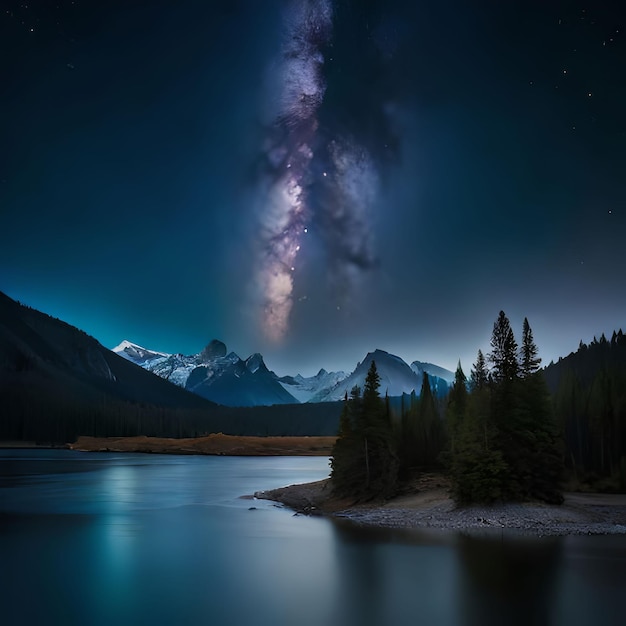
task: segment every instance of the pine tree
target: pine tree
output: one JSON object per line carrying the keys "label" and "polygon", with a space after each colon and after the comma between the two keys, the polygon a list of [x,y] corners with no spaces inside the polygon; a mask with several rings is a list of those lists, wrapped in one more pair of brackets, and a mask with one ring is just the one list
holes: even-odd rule
{"label": "pine tree", "polygon": [[489,355],[489,360],[492,365],[492,375],[495,382],[512,381],[517,378],[519,371],[519,366],[517,358],[518,347],[509,321],[504,312],[500,311],[498,318],[494,325],[493,331],[490,343],[492,351]]}
{"label": "pine tree", "polygon": [[465,504],[474,502],[489,503],[506,498],[509,469],[499,446],[500,437],[491,412],[491,388],[485,383],[482,387],[474,387],[468,396],[466,414],[459,426],[457,440],[451,463],[451,473],[454,496],[457,502]]}
{"label": "pine tree", "polygon": [[498,499],[519,500],[537,498],[551,502],[561,502],[560,485],[562,458],[556,426],[552,415],[548,392],[542,372],[538,371],[540,361],[528,322],[524,319],[523,332],[524,338],[520,354],[521,364],[517,360],[518,348],[509,322],[502,310],[493,328],[489,358],[492,368],[489,383],[485,382],[484,364],[479,350],[479,358],[472,373],[472,390],[468,400],[466,417],[459,428],[452,461],[452,473],[455,496],[460,502],[487,501]]}
{"label": "pine tree", "polygon": [[360,387],[356,386],[351,389],[350,399],[346,393],[340,418],[338,435],[331,454],[331,474],[333,490],[337,495],[344,496],[354,495],[360,488],[362,480],[362,459],[361,438],[359,434],[359,417],[361,409],[361,394]]}
{"label": "pine tree", "polygon": [[379,396],[380,379],[374,359],[372,361],[365,382],[363,395],[364,439],[365,467],[366,471],[365,490],[366,494],[373,497],[389,497],[394,493],[397,487],[398,469],[399,464],[390,420],[383,401]]}
{"label": "pine tree", "polygon": [[445,440],[445,429],[439,414],[435,400],[432,391],[428,374],[424,371],[420,399],[418,421],[418,456],[420,465],[425,468],[431,468],[437,465],[439,455],[443,448]]}
{"label": "pine tree", "polygon": [[538,356],[538,349],[534,342],[532,331],[529,325],[527,318],[525,316],[523,323],[523,332],[522,345],[520,351],[520,373],[522,378],[525,378],[533,374],[538,371],[541,360]]}
{"label": "pine tree", "polygon": [[508,454],[508,461],[512,471],[512,478],[517,497],[537,499],[552,503],[561,503],[563,499],[560,487],[563,470],[563,457],[561,441],[554,416],[550,397],[543,373],[538,370],[519,381],[517,413],[515,417],[515,430],[510,434],[514,444]]}
{"label": "pine tree", "polygon": [[476,362],[471,372],[470,386],[472,390],[481,389],[485,388],[488,383],[488,372],[485,358],[481,350],[479,348]]}
{"label": "pine tree", "polygon": [[380,382],[380,376],[377,371],[376,365],[374,360],[372,360],[365,381],[363,396],[363,417],[364,421],[363,428],[364,453],[366,474],[365,485],[366,492],[370,490],[371,481],[370,460],[370,449],[373,445],[372,441],[376,427],[382,420],[383,407],[381,403],[379,392]]}
{"label": "pine tree", "polygon": [[471,401],[469,417],[462,423],[459,433],[459,438],[456,451],[452,458],[451,472],[454,498],[459,504],[480,503],[491,503],[505,498],[507,493],[508,472],[508,466],[501,451],[497,445],[497,433],[487,414],[475,413]]}
{"label": "pine tree", "polygon": [[341,496],[352,496],[356,500],[374,497],[389,497],[395,491],[397,483],[398,463],[390,421],[385,403],[379,396],[380,378],[373,360],[366,378],[362,397],[358,387],[353,388],[350,399],[346,403],[340,422],[338,438],[333,449],[331,464],[332,470],[331,475],[334,493]]}
{"label": "pine tree", "polygon": [[450,442],[450,448],[451,454],[454,454],[460,427],[466,416],[468,399],[467,380],[459,361],[456,369],[454,382],[449,392],[446,411],[446,420]]}

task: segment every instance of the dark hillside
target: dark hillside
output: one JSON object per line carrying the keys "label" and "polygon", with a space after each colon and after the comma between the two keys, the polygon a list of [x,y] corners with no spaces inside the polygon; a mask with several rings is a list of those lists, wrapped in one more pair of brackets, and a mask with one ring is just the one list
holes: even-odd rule
{"label": "dark hillside", "polygon": [[64,322],[19,304],[0,292],[0,439],[52,442],[71,442],[81,435],[104,436],[129,436],[144,435],[174,437],[192,437],[202,433],[219,432],[241,435],[332,435],[336,433],[340,407],[333,404],[319,405],[290,405],[242,408],[222,407],[172,384],[113,353],[84,332]]}
{"label": "dark hillside", "polygon": [[564,434],[566,449],[566,463],[580,481],[597,485],[600,480],[600,488],[626,489],[626,339],[620,329],[608,341],[604,335],[587,345],[581,342],[578,351],[549,365],[544,371],[546,380],[552,394],[555,413]]}

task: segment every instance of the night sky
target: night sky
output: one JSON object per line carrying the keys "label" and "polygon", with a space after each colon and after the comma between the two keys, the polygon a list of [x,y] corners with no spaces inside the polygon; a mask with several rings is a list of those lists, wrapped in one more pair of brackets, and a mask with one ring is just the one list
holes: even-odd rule
{"label": "night sky", "polygon": [[577,349],[579,343],[626,326],[626,13],[623,2],[323,0],[42,1],[4,2],[0,20],[0,291],[81,328],[110,348],[125,338],[158,351],[196,353],[215,337],[244,358],[257,351],[278,374],[313,374],[320,368],[349,370],[374,348],[454,369],[459,358],[467,374],[479,348],[488,353],[492,326],[501,308],[508,314],[519,341],[523,317],[528,316],[544,364]]}

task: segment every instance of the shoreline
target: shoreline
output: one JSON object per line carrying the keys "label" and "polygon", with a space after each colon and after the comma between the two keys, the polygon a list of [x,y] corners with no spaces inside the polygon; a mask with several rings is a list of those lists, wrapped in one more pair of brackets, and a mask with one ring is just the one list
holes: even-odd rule
{"label": "shoreline", "polygon": [[[300,514],[321,515],[361,526],[395,529],[417,529],[434,532],[503,536],[549,536],[626,534],[626,494],[611,494],[568,492],[562,505],[551,505],[539,502],[499,503],[491,505],[457,506],[450,496],[448,479],[441,475],[425,474],[414,480],[408,489],[388,501],[356,502],[347,498],[339,499],[332,495],[329,478],[317,482],[300,484],[254,493],[255,498],[276,501]],[[329,456],[335,437],[255,437],[226,435],[219,433],[191,439],[170,439],[141,436],[113,438],[79,437],[75,443],[55,446],[26,441],[0,441],[0,449],[49,449],[60,448],[92,452],[131,452],[163,454],[243,456]]]}
{"label": "shoreline", "polygon": [[52,444],[33,441],[18,441],[0,440],[0,450],[35,449],[66,449],[85,452],[120,452],[184,455],[253,456],[330,456],[336,437],[312,436],[287,436],[283,437],[239,436],[215,433],[201,437],[176,439],[144,436],[126,437],[103,437],[81,436],[73,443]]}
{"label": "shoreline", "polygon": [[53,449],[68,449],[68,444],[43,443],[35,441],[30,441],[0,440],[0,450],[4,449],[8,450],[25,449],[42,449],[46,450]]}
{"label": "shoreline", "polygon": [[323,515],[338,520],[346,520],[359,526],[399,529],[409,529],[488,536],[530,536],[601,535],[626,534],[626,494],[566,493],[564,503],[560,505],[551,505],[539,502],[503,503],[488,505],[456,506],[445,486],[430,486],[416,493],[399,495],[385,502],[356,503],[333,498],[330,489],[330,479],[255,493],[255,497],[279,502],[299,513]]}
{"label": "shoreline", "polygon": [[124,452],[189,455],[254,456],[329,456],[336,437],[261,437],[226,435],[219,432],[202,437],[178,439],[142,436],[130,437],[113,437],[101,438],[86,436],[79,437],[75,443],[67,444],[67,449],[90,452]]}

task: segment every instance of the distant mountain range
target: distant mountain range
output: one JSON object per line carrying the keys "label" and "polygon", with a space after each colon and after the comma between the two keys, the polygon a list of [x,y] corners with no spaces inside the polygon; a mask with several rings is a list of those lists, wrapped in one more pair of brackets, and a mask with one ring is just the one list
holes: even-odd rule
{"label": "distant mountain range", "polygon": [[[221,406],[149,372],[130,361],[146,362],[163,355],[127,344],[126,359],[104,347],[94,338],[67,323],[19,303],[0,292],[0,440],[70,443],[82,434],[100,437],[148,435],[160,437],[193,437],[201,433],[216,432],[239,435],[305,436],[336,434],[341,404],[284,404],[271,406],[235,407]],[[244,380],[264,381],[259,375],[266,369],[259,357],[255,355],[242,364],[237,359],[222,383],[227,387],[239,373]],[[225,359],[225,346],[213,342],[199,355],[202,362]],[[277,393],[284,398],[289,394],[272,378]],[[203,380],[201,369],[197,381],[191,380],[190,385],[201,389]],[[255,392],[254,383],[249,388]]]}
{"label": "distant mountain range", "polygon": [[379,349],[369,353],[350,375],[342,371],[332,372],[322,369],[313,377],[304,377],[300,375],[279,377],[267,368],[261,355],[256,353],[244,360],[233,352],[228,353],[225,343],[214,339],[199,353],[194,355],[170,354],[154,351],[125,340],[113,349],[117,354],[159,376],[216,403],[228,406],[251,406],[285,404],[331,402],[342,400],[356,384],[362,388],[371,362],[375,360],[381,380],[380,394],[394,396],[414,392],[419,395],[424,371],[429,374],[431,387],[436,395],[444,396],[455,376],[452,372],[433,364],[414,361],[410,366],[400,358]]}
{"label": "distant mountain range", "polygon": [[274,373],[269,371],[260,354],[253,354],[244,361],[233,352],[227,353],[226,345],[221,341],[213,340],[198,354],[186,356],[181,354],[167,354],[147,349],[125,340],[113,349],[115,353],[157,375],[211,401],[227,406],[251,406],[300,403],[300,402],[283,387]]}
{"label": "distant mountain range", "polygon": [[438,366],[429,363],[413,362],[410,367],[403,359],[382,350],[378,349],[373,352],[368,353],[362,362],[358,363],[355,369],[349,376],[337,382],[334,386],[319,390],[309,401],[314,402],[338,401],[344,398],[346,394],[350,395],[352,388],[358,386],[363,389],[367,373],[374,360],[381,383],[380,390],[381,395],[397,396],[414,392],[419,395],[422,384],[424,371],[429,375],[429,382],[434,393],[439,396],[447,394],[448,386],[454,379],[453,373]]}
{"label": "distant mountain range", "polygon": [[[352,373],[320,371],[314,376],[278,376],[267,368],[261,354],[254,354],[244,360],[228,350],[222,341],[213,340],[197,355],[168,354],[144,348],[126,341],[116,347],[116,354],[82,331],[60,320],[21,304],[0,293],[0,439],[53,442],[74,441],[78,435],[113,436],[149,435],[175,437],[192,436],[205,432],[256,435],[332,435],[336,433],[342,402],[337,402],[356,384],[361,385],[372,358],[376,359],[382,383],[381,394],[420,392],[422,370],[452,376],[433,365],[415,362],[410,367],[400,359],[380,350],[368,354]],[[431,375],[432,388],[443,389],[444,381]]]}

